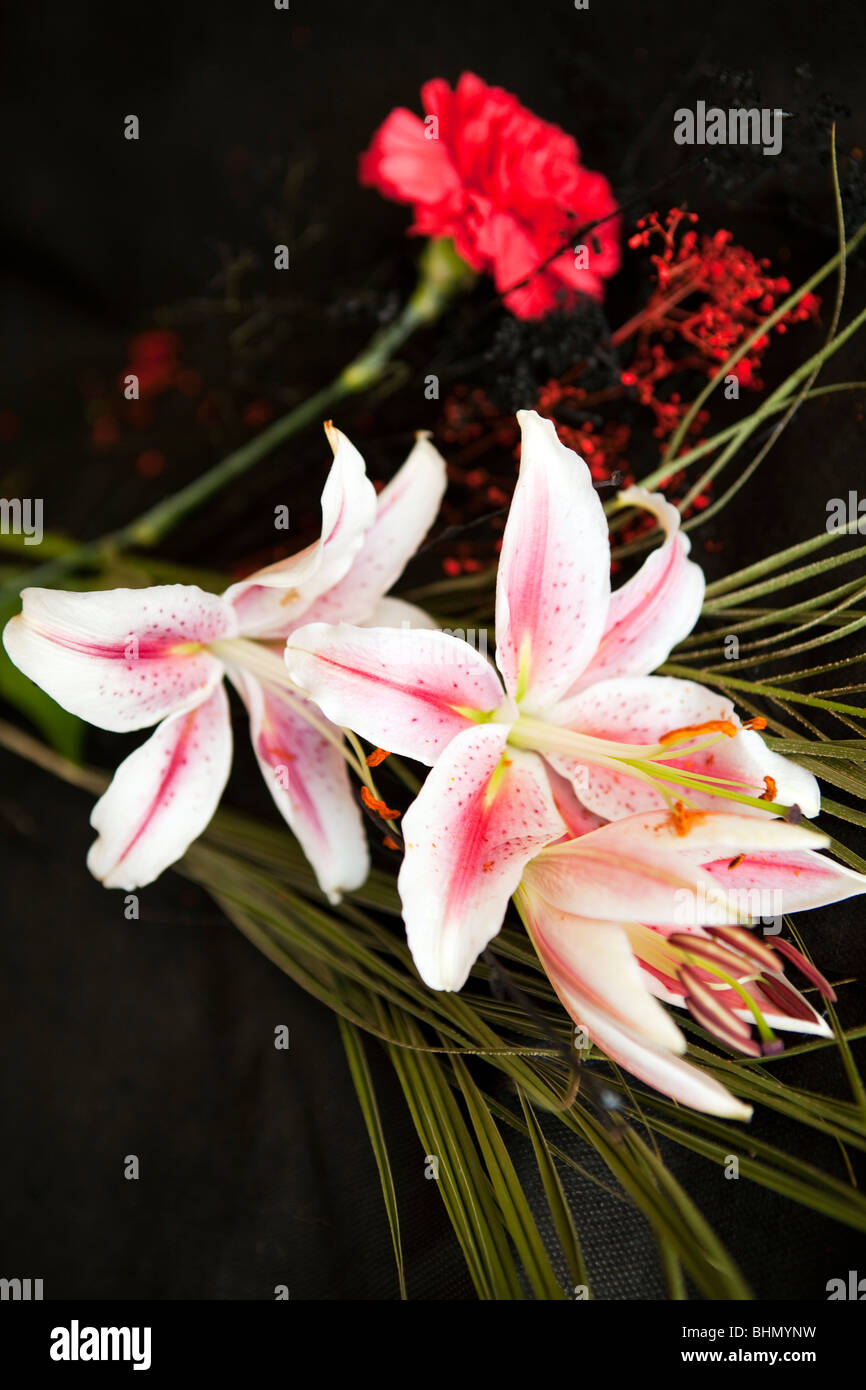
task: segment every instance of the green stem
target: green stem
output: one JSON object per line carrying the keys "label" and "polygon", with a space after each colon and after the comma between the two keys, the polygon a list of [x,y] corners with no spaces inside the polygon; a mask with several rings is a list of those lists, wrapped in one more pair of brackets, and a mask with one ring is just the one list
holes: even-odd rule
{"label": "green stem", "polygon": [[380,380],[391,357],[418,328],[436,321],[453,297],[475,278],[467,266],[460,260],[449,241],[438,239],[429,241],[419,262],[419,279],[415,290],[395,321],[376,334],[364,350],[345,367],[334,380],[186,486],[173,493],[124,526],[90,542],[74,546],[45,563],[7,580],[0,588],[0,599],[18,594],[23,584],[49,584],[78,568],[98,566],[115,551],[129,547],[148,548],[154,546],[186,516],[244,474],[260,460],[315,420],[323,420],[338,401],[362,392]]}

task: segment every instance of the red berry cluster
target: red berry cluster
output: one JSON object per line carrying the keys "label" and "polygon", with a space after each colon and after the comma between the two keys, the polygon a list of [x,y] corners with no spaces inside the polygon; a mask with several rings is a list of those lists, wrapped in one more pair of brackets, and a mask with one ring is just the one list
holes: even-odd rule
{"label": "red berry cluster", "polygon": [[[540,388],[534,406],[555,422],[561,439],[584,458],[600,484],[620,472],[624,485],[634,480],[629,458],[634,429],[621,418],[621,402],[628,396],[652,413],[652,432],[662,453],[695,398],[689,374],[710,377],[792,290],[788,278],[770,274],[770,262],[737,245],[727,229],[703,236],[695,228],[698,215],[673,207],[664,218],[657,212],[640,219],[628,245],[632,251],[650,249],[654,286],[644,307],[610,336],[615,347],[631,344],[631,358],[612,384],[595,390],[583,386],[584,363],[578,362]],[[442,438],[452,451],[452,482],[459,496],[458,509],[464,518],[478,516],[514,484],[510,463],[498,468],[495,460],[514,457],[519,435],[511,417],[502,416],[481,390],[455,392],[445,403]],[[731,370],[741,389],[762,389],[760,371],[772,336],[763,332]],[[478,538],[461,542],[442,564],[449,575],[478,568]],[[776,323],[775,332],[783,335],[789,325],[817,317],[821,301],[808,292]],[[709,419],[709,411],[699,411],[692,423],[682,451],[701,441]],[[685,473],[670,476],[664,489],[676,498],[686,480]],[[691,504],[697,511],[709,505],[709,493],[701,493]],[[477,459],[492,453],[486,468],[478,468]],[[654,524],[651,517],[635,523],[637,530]],[[612,403],[617,413],[606,417]]]}
{"label": "red berry cluster", "polygon": [[[632,250],[655,247],[651,258],[656,285],[645,308],[612,336],[615,345],[635,337],[635,357],[622,376],[623,384],[637,391],[638,399],[656,414],[656,436],[668,438],[689,408],[678,391],[660,398],[658,384],[691,368],[710,377],[792,289],[787,277],[770,275],[770,262],[734,244],[731,232],[721,229],[712,235],[699,235],[694,228],[698,215],[673,207],[663,222],[658,212],[641,219],[628,244]],[[768,333],[761,334],[731,371],[742,388],[761,389],[760,369],[771,340]],[[785,334],[788,325],[816,317],[821,301],[809,292],[775,326],[776,333]]]}

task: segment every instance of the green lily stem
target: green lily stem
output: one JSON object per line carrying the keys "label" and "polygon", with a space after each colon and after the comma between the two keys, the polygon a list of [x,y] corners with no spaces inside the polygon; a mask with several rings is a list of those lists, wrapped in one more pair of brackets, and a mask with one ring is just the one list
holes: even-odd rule
{"label": "green lily stem", "polygon": [[24,584],[50,584],[79,568],[98,567],[108,555],[125,548],[151,548],[176,527],[181,520],[247,472],[257,462],[313,422],[327,418],[327,414],[340,400],[362,393],[380,380],[390,359],[416,330],[437,320],[453,298],[473,281],[474,275],[445,238],[428,241],[419,263],[419,279],[415,290],[395,321],[377,333],[366,347],[331,382],[183,488],[158,503],[127,524],[92,541],[72,547],[43,564],[10,578],[0,588],[0,600],[16,595]]}

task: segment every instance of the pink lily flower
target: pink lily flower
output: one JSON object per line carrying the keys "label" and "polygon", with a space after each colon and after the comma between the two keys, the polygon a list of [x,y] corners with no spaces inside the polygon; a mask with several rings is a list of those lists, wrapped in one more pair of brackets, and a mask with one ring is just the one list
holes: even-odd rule
{"label": "pink lily flower", "polygon": [[[835,902],[866,890],[866,878],[816,853],[828,839],[801,825],[733,814],[696,813],[685,822],[665,811],[625,818],[544,850],[527,866],[515,900],[545,971],[571,1018],[608,1057],[671,1098],[710,1113],[746,1120],[751,1112],[708,1073],[683,1061],[686,1039],[658,999],[687,1008],[696,1021],[729,1049],[756,1056],[782,1048],[772,1029],[831,1036],[825,1020],[784,976],[785,959],[792,961],[826,999],[836,998],[830,986],[791,943],[774,934],[762,936],[738,924]],[[757,1025],[761,1041],[756,1043],[749,1025]]]}
{"label": "pink lily flower", "polygon": [[719,808],[719,797],[731,798],[754,818],[765,818],[771,804],[798,805],[807,816],[818,812],[820,792],[813,776],[768,749],[758,734],[741,724],[730,701],[694,682],[648,675],[692,628],[703,604],[704,579],[679,528],[679,514],[663,497],[630,487],[619,500],[652,510],[665,532],[664,542],[628,582],[612,594],[607,520],[584,461],[558,441],[553,423],[525,410],[518,415],[523,436],[521,468],[503,540],[496,595],[496,660],[501,674],[467,643],[445,633],[310,623],[293,631],[285,653],[290,674],[329,718],[380,746],[433,766],[424,786],[403,820],[406,851],[399,882],[408,937],[418,970],[431,988],[460,989],[476,957],[497,931],[527,862],[578,820],[582,827],[671,806]]}
{"label": "pink lily flower", "polygon": [[23,611],[6,625],[2,641],[13,662],[66,709],[102,729],[125,732],[157,724],[154,734],[122,763],[90,818],[99,835],[88,855],[88,868],[107,886],[129,890],[146,885],[180,857],[211,820],[227,780],[232,758],[232,732],[224,677],[228,677],[246,706],[255,754],[277,808],[299,840],[323,891],[332,901],[367,878],[369,859],[361,815],[350,786],[342,733],[290,681],[281,654],[284,641],[298,623],[316,619],[424,625],[431,621],[419,609],[385,596],[433,523],[445,485],[444,461],[426,438],[419,438],[404,465],[377,498],[360,453],[330,422],[325,428],[334,456],[322,495],[322,537],[309,547],[230,586],[221,597],[183,584],[99,592],[68,592],[32,588],[22,591]]}

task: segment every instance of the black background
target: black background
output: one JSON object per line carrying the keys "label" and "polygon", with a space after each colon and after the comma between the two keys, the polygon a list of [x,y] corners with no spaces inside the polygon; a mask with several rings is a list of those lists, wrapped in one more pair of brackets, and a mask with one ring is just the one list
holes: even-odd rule
{"label": "black background", "polygon": [[[866,144],[862,107],[865,13],[858,3],[655,4],[594,0],[580,13],[567,0],[355,3],[294,0],[286,13],[263,1],[165,4],[10,5],[3,14],[5,371],[0,408],[16,412],[20,432],[0,453],[0,492],[46,497],[46,525],[89,537],[125,520],[212,462],[240,437],[230,416],[212,441],[165,418],[158,441],[168,469],[155,481],[91,447],[82,414],[81,373],[119,371],[130,332],[151,325],[155,309],[200,295],[229,252],[251,247],[266,268],[279,228],[292,238],[298,314],[279,351],[286,404],[328,380],[412,275],[405,212],[356,185],[356,156],[392,105],[417,107],[420,82],[471,68],[577,135],[588,163],[607,172],[621,198],[639,198],[682,162],[671,138],[671,114],[683,92],[713,101],[726,71],[752,70],[765,105],[780,105],[794,117],[785,155],[736,180],[691,170],[646,206],[683,199],[798,281],[835,247],[823,93],[850,108],[840,125],[840,150]],[[333,1018],[255,954],[202,894],[170,873],[143,894],[141,922],[124,921],[121,896],[104,892],[85,871],[90,799],[0,752],[3,1038],[0,1274],[44,1278],[46,1298],[270,1299],[278,1283],[302,1299],[392,1299],[398,1291],[378,1181]],[[713,527],[725,557],[699,556],[710,571],[733,567],[821,529],[827,499],[863,485],[863,432],[848,397],[804,412],[754,482]],[[672,1149],[664,1155],[735,1252],[760,1298],[823,1298],[826,1280],[856,1266],[862,1242],[743,1183],[720,1185],[719,1170]],[[434,1300],[473,1296],[389,1065],[370,1047],[400,1199],[410,1296]],[[190,562],[225,564],[264,544],[275,500],[313,508],[324,466],[321,440],[305,434],[172,537],[167,549]],[[639,1220],[575,1179],[570,1189],[600,1297],[640,1299],[664,1296],[652,1245]],[[412,429],[436,423],[420,389],[410,385],[372,415],[354,404],[337,418],[375,451],[379,476],[397,465]],[[860,908],[850,905],[810,916],[808,940],[831,977],[862,972]],[[272,817],[265,793],[241,758],[228,799]],[[785,1073],[802,1084],[842,1092],[837,1066],[812,1062]],[[123,740],[93,732],[87,756],[109,768],[128,750]],[[409,349],[418,383],[432,352],[448,357],[447,329]],[[755,1131],[781,1145],[803,1144],[793,1125],[760,1115]],[[611,320],[625,317],[637,288],[627,273],[612,293]],[[778,370],[821,340],[807,335],[778,349]],[[855,985],[843,995],[844,1021],[862,1017],[863,992]],[[848,304],[862,305],[863,273],[851,266]],[[832,1147],[814,1142],[810,1157],[842,1170]],[[837,374],[864,376],[856,343]],[[123,1180],[124,1155],[139,1155],[141,1180]],[[290,1026],[290,1052],[274,1051],[275,1024]],[[123,117],[140,117],[140,141],[123,140]],[[215,349],[212,371],[232,370]],[[283,192],[286,169],[303,171]]]}

